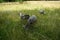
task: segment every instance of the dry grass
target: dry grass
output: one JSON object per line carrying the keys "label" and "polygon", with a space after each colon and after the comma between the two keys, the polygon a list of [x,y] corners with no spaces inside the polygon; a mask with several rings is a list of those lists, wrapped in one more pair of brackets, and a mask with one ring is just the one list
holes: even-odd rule
{"label": "dry grass", "polygon": [[26,1],[28,2],[23,2],[25,3],[21,4],[18,2],[6,3],[0,3],[0,11],[4,10],[2,11],[9,10],[22,10],[26,9],[31,10],[43,8],[60,8],[60,1],[46,1],[48,2],[42,1],[36,1],[38,2],[34,1]]}

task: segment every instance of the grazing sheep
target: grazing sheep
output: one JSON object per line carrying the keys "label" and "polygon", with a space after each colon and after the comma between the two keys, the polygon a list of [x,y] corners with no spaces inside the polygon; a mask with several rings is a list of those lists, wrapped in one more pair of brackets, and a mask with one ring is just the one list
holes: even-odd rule
{"label": "grazing sheep", "polygon": [[38,18],[34,15],[33,15],[30,17],[29,18],[27,21],[27,24],[24,25],[24,29],[28,30],[30,28],[31,24],[35,23],[37,19]]}
{"label": "grazing sheep", "polygon": [[43,9],[42,9],[38,12],[41,14],[45,14]]}
{"label": "grazing sheep", "polygon": [[22,19],[29,19],[30,16],[29,15],[20,13],[21,20]]}
{"label": "grazing sheep", "polygon": [[24,29],[28,30],[31,25],[31,24],[35,23],[35,22],[37,19],[38,18],[34,15],[30,16],[25,14],[20,13],[21,20],[22,19],[27,19],[27,23],[23,26],[24,28]]}

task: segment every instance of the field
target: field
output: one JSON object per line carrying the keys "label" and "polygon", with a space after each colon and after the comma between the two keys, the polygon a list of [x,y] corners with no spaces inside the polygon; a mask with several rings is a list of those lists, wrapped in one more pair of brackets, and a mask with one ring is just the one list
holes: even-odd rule
{"label": "field", "polygon": [[[22,4],[21,4],[18,2],[2,3],[0,3],[0,40],[60,40],[60,2],[59,1],[55,1],[54,3],[54,1],[50,2],[52,1],[48,2],[50,1],[36,1],[38,2],[34,1],[32,2],[31,0],[30,2],[28,1],[26,2],[25,2]],[[31,29],[30,27],[29,30],[25,30],[23,27],[24,24],[26,24],[26,21],[25,20],[21,20],[19,14],[21,12],[25,14],[29,14],[31,16],[32,15],[36,15],[37,17],[37,22],[36,23],[31,25]],[[44,9],[45,10],[45,14],[44,15],[40,14],[39,15],[39,11],[40,9]]]}

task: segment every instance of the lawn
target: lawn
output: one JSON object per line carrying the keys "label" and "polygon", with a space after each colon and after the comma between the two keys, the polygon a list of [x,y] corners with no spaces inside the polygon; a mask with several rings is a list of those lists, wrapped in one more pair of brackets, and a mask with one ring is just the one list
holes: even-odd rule
{"label": "lawn", "polygon": [[[49,2],[48,0],[46,3],[45,1],[42,2],[42,1],[41,2],[38,2],[38,1],[37,2],[33,1],[33,2],[30,1],[31,2],[27,1],[27,3],[25,2],[23,4],[21,4],[17,2],[11,2],[11,3],[0,3],[0,40],[60,40],[60,2],[58,2],[56,1],[54,2],[54,1],[51,2],[51,1]],[[31,15],[36,15],[37,16],[37,22],[35,24],[31,25],[31,28],[29,28],[29,30],[25,30],[22,26],[27,22],[23,20],[21,20],[19,14],[21,12],[25,14],[29,14],[31,16]],[[42,15],[42,14],[39,14],[39,11],[40,9],[44,9],[46,14]],[[34,3],[33,2],[34,2]]]}

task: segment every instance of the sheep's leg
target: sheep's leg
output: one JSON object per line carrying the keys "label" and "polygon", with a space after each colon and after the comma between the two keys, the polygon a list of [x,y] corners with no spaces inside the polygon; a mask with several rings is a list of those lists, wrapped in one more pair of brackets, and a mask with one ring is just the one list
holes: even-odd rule
{"label": "sheep's leg", "polygon": [[30,26],[30,24],[28,23],[24,25],[24,29],[28,30]]}

